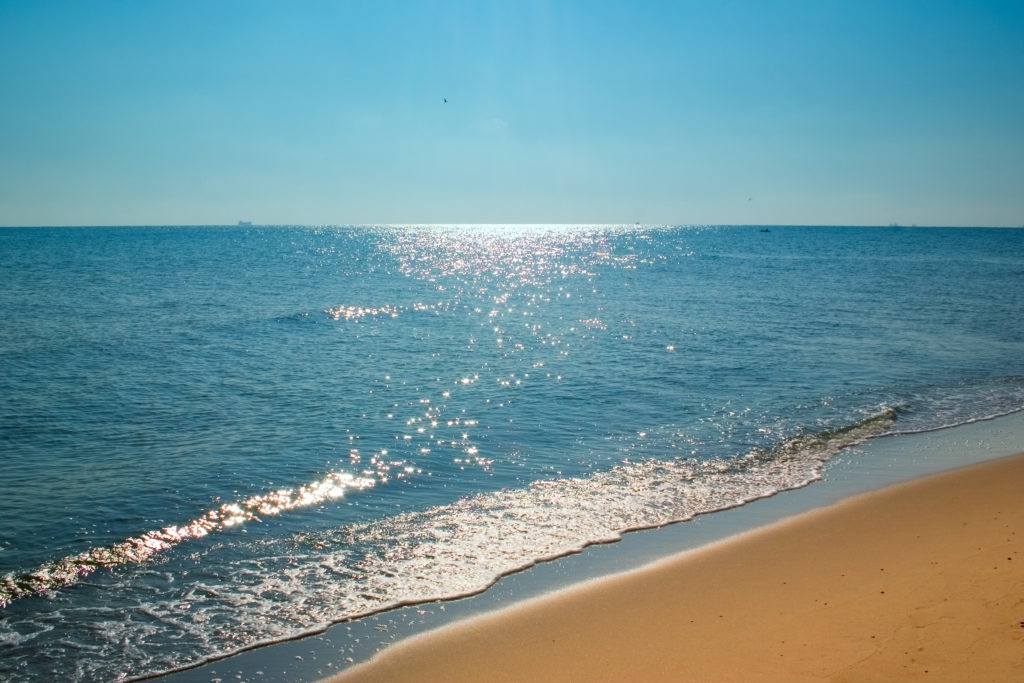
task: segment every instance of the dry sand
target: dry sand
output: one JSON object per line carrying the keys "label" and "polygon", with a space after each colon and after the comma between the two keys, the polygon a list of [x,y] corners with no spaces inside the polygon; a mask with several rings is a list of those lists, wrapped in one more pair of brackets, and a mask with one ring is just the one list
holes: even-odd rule
{"label": "dry sand", "polygon": [[338,683],[362,681],[781,681],[1024,681],[1024,454],[923,479],[860,496],[630,573],[598,580],[413,638],[332,679]]}

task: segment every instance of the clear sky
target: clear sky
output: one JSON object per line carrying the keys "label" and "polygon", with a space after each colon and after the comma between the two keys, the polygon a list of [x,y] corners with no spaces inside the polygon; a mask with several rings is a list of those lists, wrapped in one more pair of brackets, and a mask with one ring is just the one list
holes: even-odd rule
{"label": "clear sky", "polygon": [[0,0],[0,225],[279,223],[294,224],[568,222],[1024,225],[1024,2],[1017,0],[686,1],[398,1],[262,2],[258,0],[74,1]]}

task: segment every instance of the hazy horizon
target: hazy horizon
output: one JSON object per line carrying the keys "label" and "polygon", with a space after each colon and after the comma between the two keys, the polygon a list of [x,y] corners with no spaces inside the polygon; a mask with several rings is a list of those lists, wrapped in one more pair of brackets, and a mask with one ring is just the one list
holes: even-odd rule
{"label": "hazy horizon", "polygon": [[235,223],[145,224],[88,224],[68,225],[50,224],[28,225],[0,225],[0,229],[117,228],[236,228],[241,227],[264,228],[364,228],[382,227],[417,228],[445,227],[462,228],[485,227],[599,227],[686,228],[849,228],[903,228],[926,229],[1024,229],[1024,225],[906,225],[897,223],[885,224],[797,224],[751,223],[736,224],[720,223],[627,223],[623,222],[515,223],[352,223],[260,223],[249,221],[240,221]]}

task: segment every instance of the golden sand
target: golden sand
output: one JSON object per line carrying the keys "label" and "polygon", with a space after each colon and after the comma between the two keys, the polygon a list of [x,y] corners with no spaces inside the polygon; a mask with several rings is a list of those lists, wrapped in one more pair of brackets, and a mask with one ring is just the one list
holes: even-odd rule
{"label": "golden sand", "polygon": [[336,682],[479,681],[840,681],[1024,681],[1024,454],[934,476],[857,497],[625,574],[596,580],[501,611],[461,622],[392,646],[372,660],[331,679]]}

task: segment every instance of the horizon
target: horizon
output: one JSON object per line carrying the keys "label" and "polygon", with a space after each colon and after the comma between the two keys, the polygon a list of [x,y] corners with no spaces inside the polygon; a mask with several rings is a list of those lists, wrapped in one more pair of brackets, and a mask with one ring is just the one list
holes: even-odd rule
{"label": "horizon", "polygon": [[502,223],[326,223],[313,224],[285,223],[259,223],[247,221],[233,223],[131,224],[27,225],[0,225],[0,230],[36,229],[167,228],[296,228],[300,229],[313,228],[457,228],[461,229],[506,227],[515,228],[640,228],[644,229],[715,228],[856,228],[918,229],[1024,229],[1024,225],[968,225],[868,224],[804,224],[744,223],[740,224],[726,223],[643,223],[605,222],[529,223],[506,222]]}
{"label": "horizon", "polygon": [[1020,227],[1024,221],[1024,5],[1011,1],[841,4],[743,0],[725,5],[528,0],[510,6],[470,2],[337,3],[313,1],[290,7],[263,0],[130,4],[11,1],[0,7],[0,87],[8,98],[0,116],[0,225],[31,227],[197,225],[259,220],[261,225],[552,224],[736,225]]}

